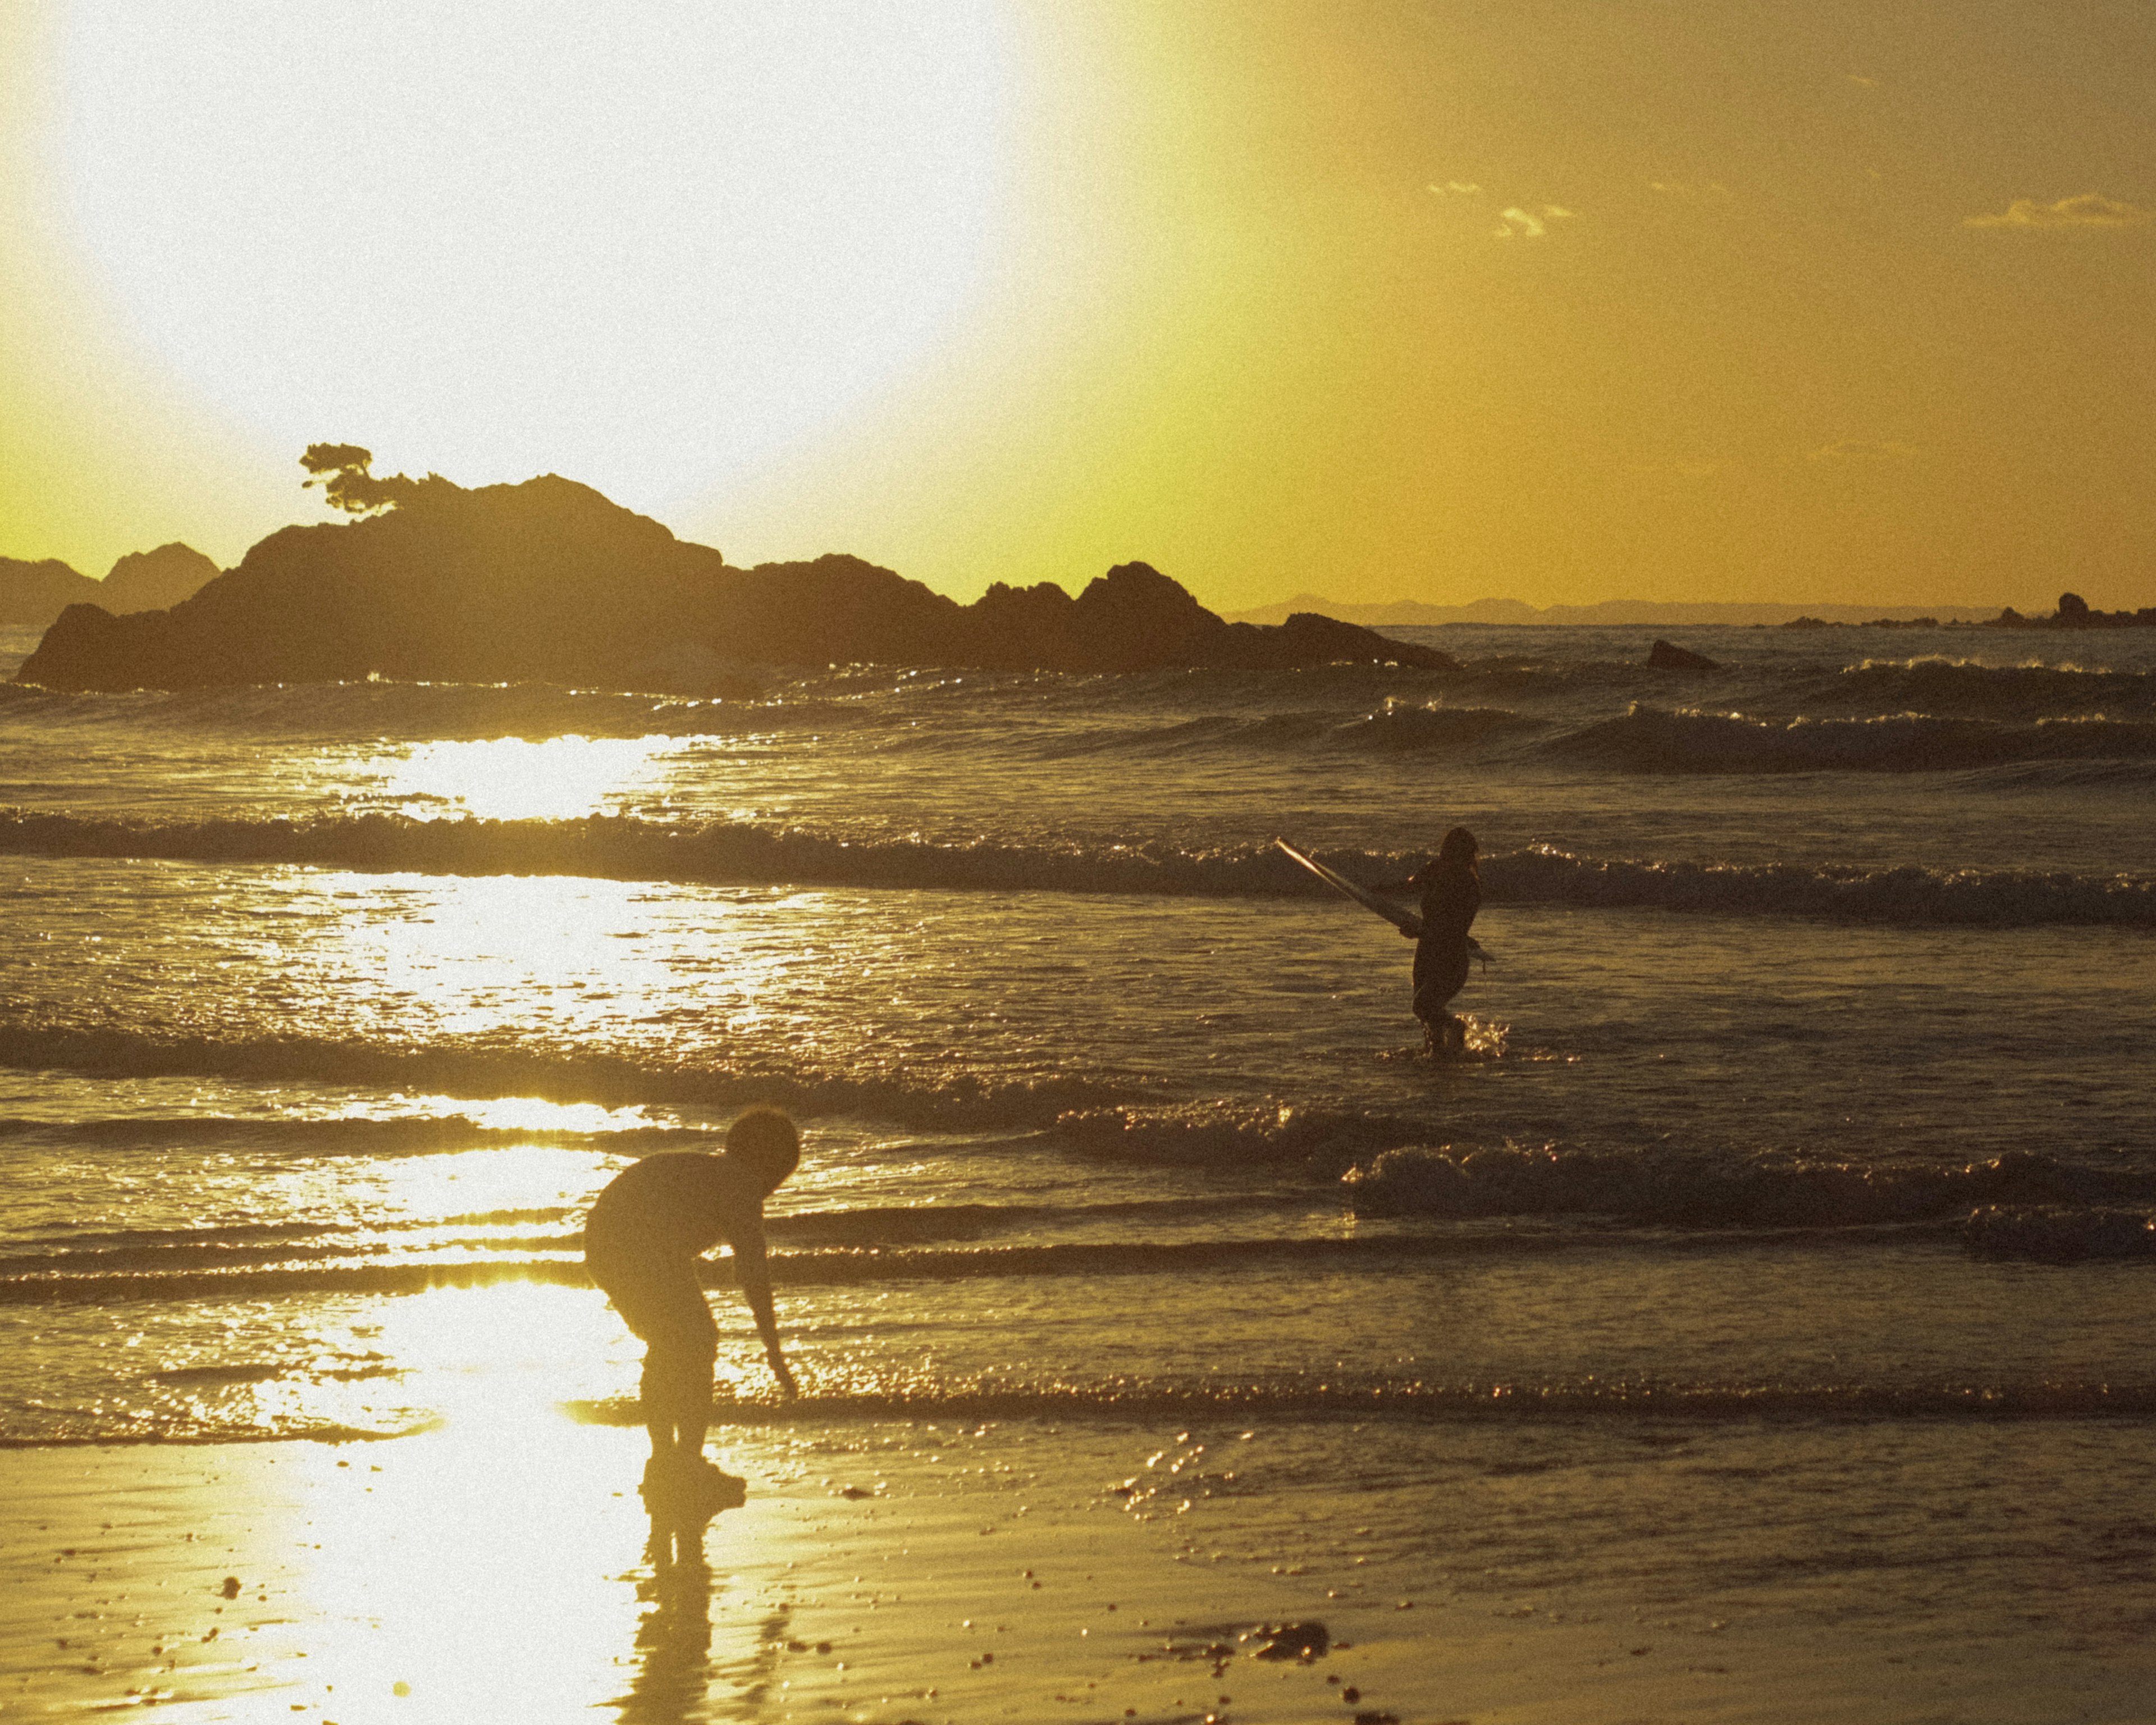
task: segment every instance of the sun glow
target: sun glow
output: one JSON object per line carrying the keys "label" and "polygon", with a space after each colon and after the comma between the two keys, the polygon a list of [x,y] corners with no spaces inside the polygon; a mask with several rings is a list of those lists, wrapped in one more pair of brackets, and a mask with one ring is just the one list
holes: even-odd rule
{"label": "sun glow", "polygon": [[208,398],[292,451],[321,437],[358,439],[393,467],[439,470],[467,484],[558,470],[644,509],[707,490],[845,412],[921,358],[970,302],[995,243],[1003,197],[1008,71],[994,0],[840,1],[814,8],[670,0],[599,11],[561,0],[382,4],[350,28],[325,13],[230,0],[177,8],[79,0],[65,40],[64,166],[76,232],[138,332]]}

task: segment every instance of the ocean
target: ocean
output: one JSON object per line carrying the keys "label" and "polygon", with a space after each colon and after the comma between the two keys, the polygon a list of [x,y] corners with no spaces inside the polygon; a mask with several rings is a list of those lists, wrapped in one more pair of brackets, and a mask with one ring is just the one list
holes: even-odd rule
{"label": "ocean", "polygon": [[[1650,671],[1640,629],[1451,627],[1397,632],[1451,652],[1460,666],[1075,676],[863,667],[772,676],[754,700],[382,682],[116,695],[0,689],[0,1440],[14,1446],[381,1440],[507,1414],[633,1422],[638,1348],[580,1273],[580,1215],[613,1171],[650,1152],[704,1146],[752,1101],[795,1112],[806,1160],[770,1208],[781,1319],[806,1399],[782,1405],[729,1294],[715,1445],[834,1432],[932,1449],[956,1430],[1024,1433],[1125,1515],[1216,1508],[1186,1555],[1229,1565],[1327,1527],[1362,1558],[1351,1588],[1528,1612],[1633,1613],[1706,1640],[1784,1622],[2015,1656],[2098,1688],[2156,1630],[2156,1157],[2148,1068],[2156,1036],[2156,632],[1697,629],[1671,632],[1721,670]],[[1456,824],[1479,837],[1485,896],[1464,1056],[1431,1060],[1409,1010],[1410,944],[1273,850],[1278,834],[1364,880],[1404,875]],[[0,676],[35,643],[0,637]]]}

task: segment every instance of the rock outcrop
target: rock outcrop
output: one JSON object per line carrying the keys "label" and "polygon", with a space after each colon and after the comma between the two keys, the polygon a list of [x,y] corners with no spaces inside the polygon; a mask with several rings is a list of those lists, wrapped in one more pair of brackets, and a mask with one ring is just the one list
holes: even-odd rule
{"label": "rock outcrop", "polygon": [[2106,612],[2092,608],[2082,597],[2070,591],[2061,594],[2056,612],[2049,616],[2025,616],[2010,606],[1984,626],[2010,629],[2096,629],[2156,627],[2156,607],[2144,607],[2134,611]]}
{"label": "rock outcrop", "polygon": [[1201,666],[1291,666],[1348,660],[1443,666],[1447,655],[1318,616],[1299,615],[1276,627],[1228,624],[1147,564],[1121,564],[1073,598],[1050,583],[1019,590],[1000,584],[967,607],[891,571],[844,555],[743,569],[576,482],[550,475],[520,484],[467,490],[431,477],[388,511],[346,524],[288,527],[254,545],[240,564],[169,609],[121,616],[90,603],[69,605],[18,674],[18,680],[73,690],[347,680],[547,680],[619,688],[704,686],[746,665],[880,662],[1108,672]]}
{"label": "rock outcrop", "polygon": [[99,593],[98,583],[57,558],[35,562],[0,557],[0,625],[39,626],[49,624],[69,605],[95,601]]}
{"label": "rock outcrop", "polygon": [[174,542],[149,552],[125,554],[116,561],[90,602],[116,614],[168,608],[188,598],[221,572],[213,560],[184,543]]}
{"label": "rock outcrop", "polygon": [[219,572],[213,561],[184,544],[173,542],[148,552],[130,553],[120,558],[102,582],[84,575],[56,558],[32,562],[0,557],[0,624],[49,626],[71,604],[92,604],[116,614],[168,608],[191,596]]}
{"label": "rock outcrop", "polygon": [[1646,661],[1650,669],[1701,671],[1719,670],[1720,663],[1704,655],[1676,645],[1665,639],[1658,639],[1652,643]]}

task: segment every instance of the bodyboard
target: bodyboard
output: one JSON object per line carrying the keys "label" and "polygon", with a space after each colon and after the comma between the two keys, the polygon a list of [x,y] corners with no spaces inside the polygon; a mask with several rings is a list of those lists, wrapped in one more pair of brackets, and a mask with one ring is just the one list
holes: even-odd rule
{"label": "bodyboard", "polygon": [[1333,889],[1414,937],[1420,937],[1423,923],[1419,914],[1402,904],[1368,890],[1285,841],[1276,837],[1275,844],[1285,854]]}
{"label": "bodyboard", "polygon": [[[1275,842],[1276,847],[1326,884],[1412,937],[1420,938],[1423,925],[1419,914],[1395,901],[1367,889],[1276,836]],[[1466,942],[1470,955],[1486,966],[1495,961],[1471,935]]]}

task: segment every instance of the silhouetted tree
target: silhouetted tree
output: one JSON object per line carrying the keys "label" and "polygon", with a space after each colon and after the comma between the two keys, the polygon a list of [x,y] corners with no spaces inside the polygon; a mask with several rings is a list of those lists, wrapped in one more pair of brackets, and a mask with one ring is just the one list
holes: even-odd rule
{"label": "silhouetted tree", "polygon": [[315,477],[303,482],[303,488],[321,485],[332,507],[358,516],[415,501],[429,488],[454,488],[439,475],[430,473],[424,480],[413,480],[402,474],[377,478],[371,475],[372,452],[357,445],[320,444],[309,445],[299,461]]}

